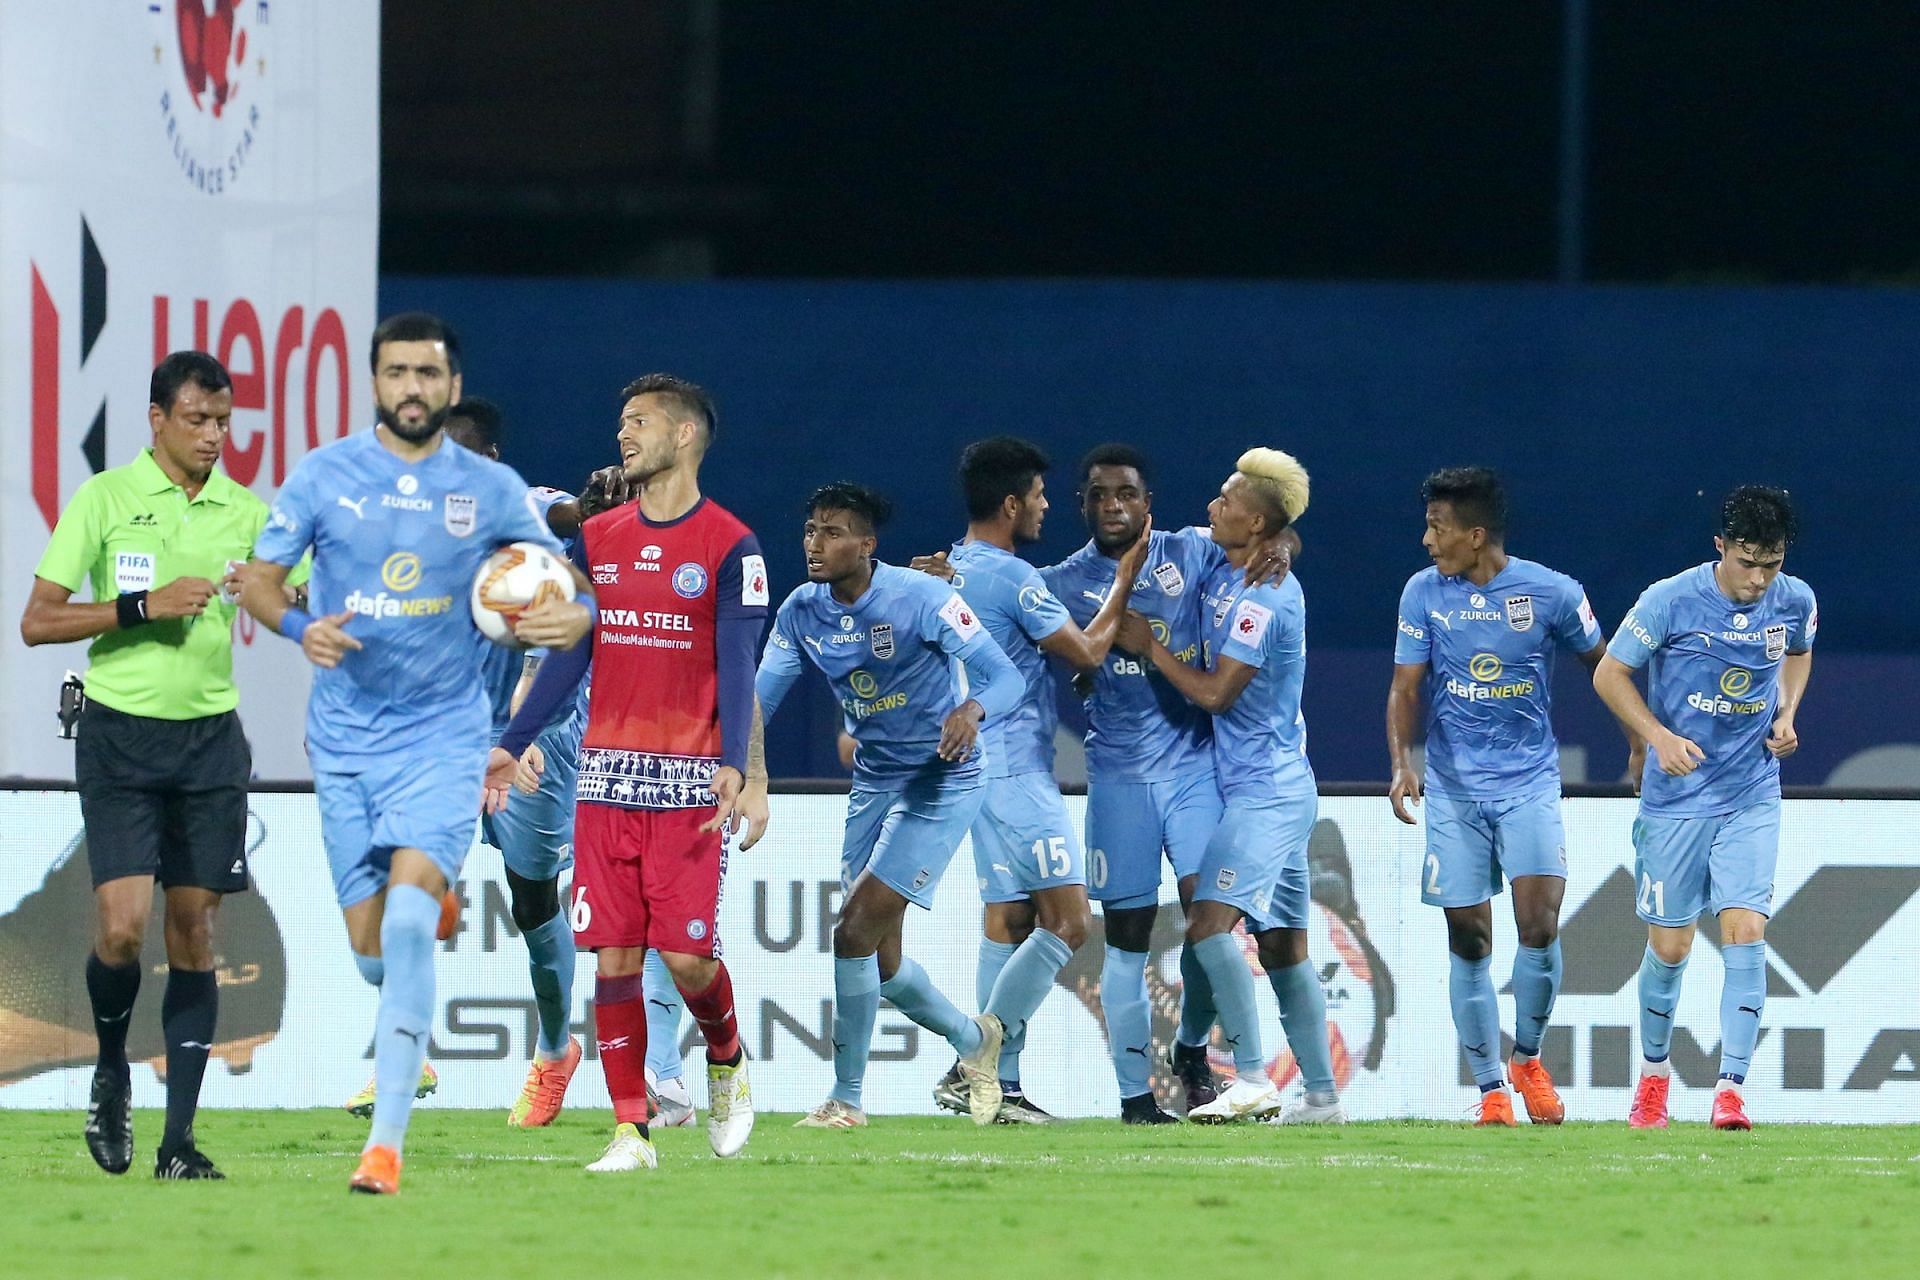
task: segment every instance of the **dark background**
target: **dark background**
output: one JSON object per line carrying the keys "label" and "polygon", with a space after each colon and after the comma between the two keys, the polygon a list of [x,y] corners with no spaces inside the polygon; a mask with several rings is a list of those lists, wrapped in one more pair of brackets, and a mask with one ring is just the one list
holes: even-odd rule
{"label": "dark background", "polygon": [[[1915,292],[1920,5],[1727,3],[917,6],[693,1],[490,7],[416,0],[384,15],[382,309],[437,309],[467,335],[470,390],[502,400],[515,426],[505,456],[533,481],[571,487],[610,458],[618,388],[637,373],[668,368],[713,388],[723,420],[706,487],[761,532],[778,595],[801,579],[796,513],[808,488],[843,476],[877,484],[900,501],[881,554],[903,560],[963,531],[951,467],[965,441],[1006,430],[1038,439],[1057,459],[1042,564],[1080,544],[1071,462],[1099,440],[1128,439],[1156,456],[1162,523],[1190,522],[1246,444],[1271,443],[1297,452],[1314,475],[1314,504],[1302,526],[1315,658],[1306,705],[1323,780],[1384,778],[1380,724],[1399,585],[1420,565],[1417,481],[1435,466],[1474,460],[1502,468],[1514,493],[1513,550],[1580,577],[1609,629],[1645,584],[1708,557],[1715,499],[1733,484],[1760,479],[1792,488],[1807,529],[1788,565],[1821,592],[1823,656],[1788,782],[1905,780],[1844,771],[1861,752],[1920,738],[1920,626],[1888,576],[1915,528],[1911,461],[1920,298]],[[813,680],[770,738],[776,773],[828,775],[836,712]],[[1574,681],[1556,700],[1556,723],[1596,781],[1616,777],[1624,754],[1604,710]]]}

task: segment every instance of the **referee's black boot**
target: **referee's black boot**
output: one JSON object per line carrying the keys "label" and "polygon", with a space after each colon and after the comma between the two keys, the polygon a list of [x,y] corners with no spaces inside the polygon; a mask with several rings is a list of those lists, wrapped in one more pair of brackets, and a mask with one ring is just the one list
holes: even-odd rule
{"label": "referee's black boot", "polygon": [[221,1173],[208,1157],[198,1151],[190,1139],[175,1148],[161,1148],[156,1160],[155,1175],[156,1180],[225,1180],[225,1175]]}
{"label": "referee's black boot", "polygon": [[116,1175],[125,1173],[131,1166],[134,1148],[132,1123],[130,1074],[127,1069],[96,1068],[92,1082],[85,1137],[89,1153],[102,1170]]}

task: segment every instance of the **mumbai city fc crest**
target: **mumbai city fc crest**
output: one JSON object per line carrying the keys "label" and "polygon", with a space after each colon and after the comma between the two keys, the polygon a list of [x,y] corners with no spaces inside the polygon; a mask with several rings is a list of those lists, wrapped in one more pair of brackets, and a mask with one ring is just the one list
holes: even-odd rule
{"label": "mumbai city fc crest", "polygon": [[927,868],[921,868],[912,880],[911,885],[912,890],[916,892],[926,887],[932,878],[931,870]]}
{"label": "mumbai city fc crest", "polygon": [[872,653],[875,658],[885,660],[894,657],[895,649],[891,623],[875,623],[870,630],[870,644]]}
{"label": "mumbai city fc crest", "polygon": [[1172,597],[1180,595],[1184,589],[1184,580],[1177,565],[1171,562],[1165,562],[1155,567],[1152,571],[1153,580],[1165,595]]}
{"label": "mumbai city fc crest", "polygon": [[698,599],[705,592],[707,585],[707,573],[703,566],[694,562],[685,562],[676,568],[671,579],[673,590],[682,597],[691,600]]}
{"label": "mumbai city fc crest", "polygon": [[1766,658],[1771,662],[1779,659],[1786,653],[1788,627],[1784,624],[1766,626],[1763,633]]}
{"label": "mumbai city fc crest", "polygon": [[475,531],[477,503],[474,496],[459,494],[448,494],[444,501],[443,518],[446,531],[456,537],[467,537]]}
{"label": "mumbai city fc crest", "polygon": [[1517,632],[1526,632],[1532,627],[1534,617],[1531,596],[1522,595],[1509,598],[1506,602],[1507,620],[1511,628]]}
{"label": "mumbai city fc crest", "polygon": [[1216,888],[1222,891],[1230,890],[1237,879],[1237,871],[1232,868],[1221,868],[1216,879]]}

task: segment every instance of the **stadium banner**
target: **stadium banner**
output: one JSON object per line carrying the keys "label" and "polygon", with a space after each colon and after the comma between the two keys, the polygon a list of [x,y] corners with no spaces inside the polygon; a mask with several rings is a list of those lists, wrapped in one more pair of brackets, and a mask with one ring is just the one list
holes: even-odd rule
{"label": "stadium banner", "polygon": [[[1920,1114],[1920,1015],[1901,993],[1920,958],[1920,853],[1909,836],[1918,811],[1914,801],[1796,800],[1786,802],[1768,958],[1769,998],[1748,1092],[1762,1121],[1899,1122]],[[1309,948],[1324,982],[1339,1079],[1352,1117],[1463,1119],[1475,1100],[1449,1018],[1442,913],[1417,901],[1424,851],[1420,830],[1395,822],[1383,798],[1326,797],[1311,845],[1315,909]],[[294,1107],[338,1105],[369,1076],[375,994],[357,976],[333,899],[311,794],[255,795],[248,836],[257,892],[228,899],[217,928],[222,1025],[204,1096],[210,1107]],[[819,1103],[831,1085],[832,942],[844,797],[777,794],[767,839],[732,858],[720,925],[761,1109],[798,1112]],[[0,1106],[84,1108],[94,1046],[81,964],[94,926],[77,798],[68,792],[0,792],[11,856],[0,860]],[[1630,799],[1564,801],[1570,873],[1563,918],[1565,983],[1543,1051],[1575,1120],[1620,1120],[1627,1112],[1637,1053],[1636,976],[1645,935],[1633,912]],[[441,945],[432,1056],[443,1083],[430,1105],[504,1109],[519,1091],[536,1032],[524,947],[514,932],[499,854],[477,845],[459,884],[466,906],[460,932]],[[1115,1116],[1118,1103],[1099,1010],[1100,934],[1096,928],[1030,1026],[1022,1078],[1034,1100],[1062,1116]],[[971,1009],[980,913],[969,847],[962,846],[930,912],[909,911],[906,946],[955,1002]],[[1720,959],[1707,928],[1690,964],[1674,1037],[1675,1117],[1704,1121],[1717,1068]],[[884,1005],[876,1029],[866,1099],[875,1113],[924,1113],[952,1055],[944,1044]],[[1171,1034],[1179,1003],[1179,909],[1162,912],[1149,977],[1157,1055]],[[165,964],[157,913],[147,933],[148,986],[136,1013],[129,1051],[138,1061],[160,1063],[159,992]],[[1264,1043],[1275,1080],[1298,1089],[1270,990],[1259,982]],[[1503,989],[1516,942],[1506,899],[1495,902],[1496,962],[1505,1027],[1512,1027],[1511,995]],[[577,1027],[591,1056],[591,957],[582,955],[575,993]],[[602,1073],[590,1062],[573,1081],[570,1103],[608,1106]],[[135,1105],[164,1104],[155,1071],[135,1071]],[[696,1031],[688,1020],[689,1085],[705,1097]]]}
{"label": "stadium banner", "polygon": [[[362,355],[374,318],[377,276],[379,7],[376,0],[184,0],[162,4],[47,3],[43,0],[0,0],[0,377],[0,616],[14,624],[57,515],[89,475],[130,461],[148,441],[148,377],[159,356],[180,347],[210,350],[233,372],[235,411],[222,462],[228,474],[269,499],[304,452],[347,433],[365,415],[370,386]],[[0,775],[71,778],[71,750],[51,744],[61,672],[85,666],[84,646],[0,647],[0,696],[14,711],[0,731]],[[299,715],[309,675],[296,650],[242,622],[235,639],[241,685],[280,689],[285,709],[271,716],[244,709],[259,777],[308,778]]]}

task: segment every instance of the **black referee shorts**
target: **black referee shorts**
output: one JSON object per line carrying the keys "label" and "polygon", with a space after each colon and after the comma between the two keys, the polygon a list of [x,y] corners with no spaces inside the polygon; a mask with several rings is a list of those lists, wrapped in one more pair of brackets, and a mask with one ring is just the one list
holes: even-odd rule
{"label": "black referee shorts", "polygon": [[246,849],[247,786],[251,771],[251,751],[234,712],[184,722],[135,716],[90,701],[79,720],[76,747],[76,777],[94,887],[127,876],[153,876],[165,887],[196,887],[230,894],[248,888]]}

